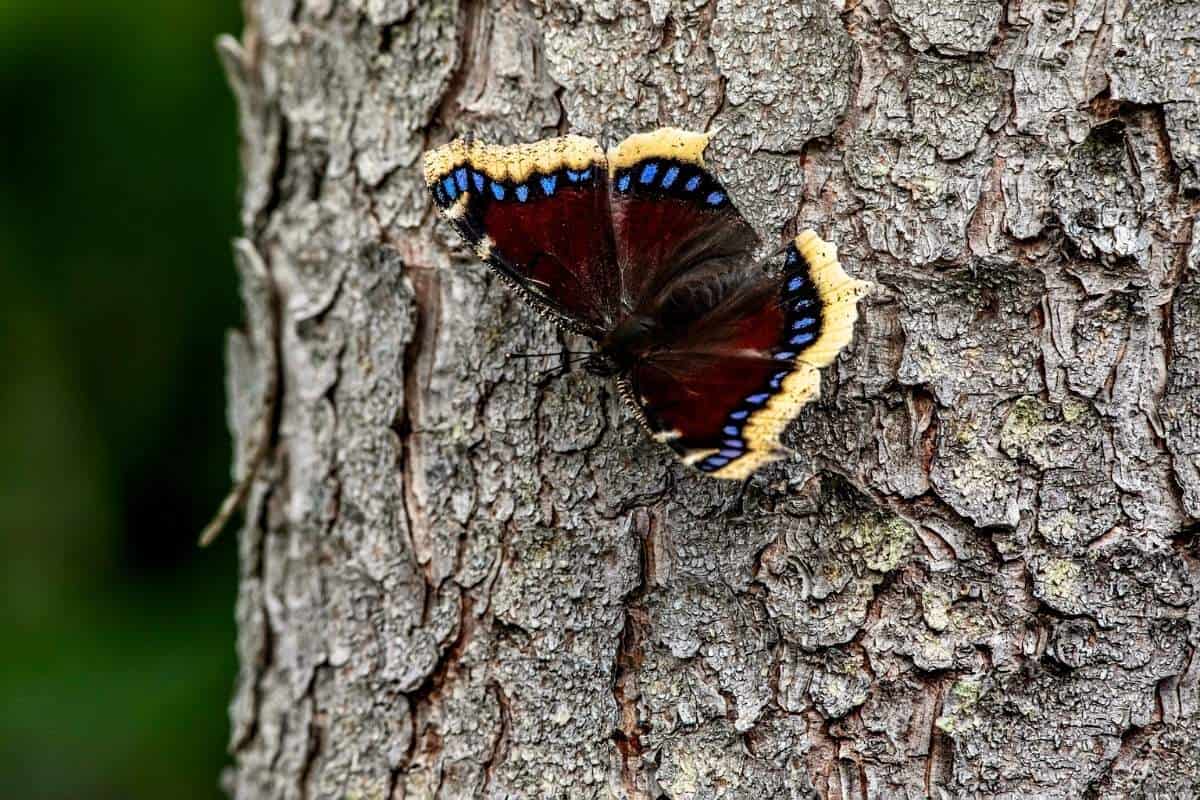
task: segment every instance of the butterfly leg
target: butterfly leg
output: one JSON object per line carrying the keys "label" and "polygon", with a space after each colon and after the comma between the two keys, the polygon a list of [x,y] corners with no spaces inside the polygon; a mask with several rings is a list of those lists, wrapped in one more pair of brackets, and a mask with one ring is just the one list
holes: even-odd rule
{"label": "butterfly leg", "polygon": [[568,375],[582,359],[586,359],[590,354],[571,351],[564,351],[560,363],[539,372],[533,378],[533,382],[540,385],[544,385],[562,378]]}
{"label": "butterfly leg", "polygon": [[542,387],[558,380],[567,375],[570,371],[570,363],[562,363],[543,370],[535,374],[532,382]]}

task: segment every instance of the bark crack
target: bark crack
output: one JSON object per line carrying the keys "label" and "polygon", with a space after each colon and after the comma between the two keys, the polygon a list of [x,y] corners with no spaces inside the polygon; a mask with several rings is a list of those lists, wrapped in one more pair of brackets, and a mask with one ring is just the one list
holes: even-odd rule
{"label": "bark crack", "polygon": [[[628,800],[651,800],[648,788],[649,782],[646,774],[645,749],[642,738],[650,729],[640,718],[639,705],[639,673],[644,656],[643,649],[649,619],[644,604],[653,570],[654,554],[650,540],[655,522],[653,516],[642,508],[631,513],[629,530],[639,541],[639,583],[624,598],[625,618],[614,660],[613,698],[618,712],[618,725],[611,735],[621,762],[621,778]],[[642,517],[643,525],[633,524],[637,516]]]}
{"label": "bark crack", "polygon": [[499,713],[499,724],[489,752],[483,764],[484,779],[481,794],[485,797],[490,797],[497,767],[502,763],[508,743],[508,739],[511,722],[511,714],[510,703],[499,682],[494,680],[490,685],[490,691],[497,702]]}

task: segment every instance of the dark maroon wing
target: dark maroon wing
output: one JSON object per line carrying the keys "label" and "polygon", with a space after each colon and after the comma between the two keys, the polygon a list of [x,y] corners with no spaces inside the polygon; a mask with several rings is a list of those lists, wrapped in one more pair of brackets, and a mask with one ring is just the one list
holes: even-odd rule
{"label": "dark maroon wing", "polygon": [[685,462],[714,477],[740,479],[786,452],[779,441],[785,427],[819,391],[819,368],[828,365],[851,340],[858,302],[870,285],[848,277],[836,260],[836,248],[806,230],[787,247],[781,276],[763,275],[733,289],[713,308],[676,333],[674,339],[648,355],[630,376],[632,391],[655,438],[669,444]]}
{"label": "dark maroon wing", "polygon": [[594,140],[572,135],[526,145],[494,146],[456,140],[425,154],[425,180],[440,212],[472,246],[475,253],[539,309],[571,329],[598,339],[613,325],[619,306],[619,285],[608,205],[607,166],[603,151]]}
{"label": "dark maroon wing", "polygon": [[623,304],[627,311],[643,313],[661,300],[660,295],[673,281],[699,272],[718,274],[748,269],[760,240],[733,204],[726,190],[704,165],[703,153],[710,136],[667,127],[653,132],[631,136],[609,151],[608,158],[612,218],[616,256],[621,278]]}

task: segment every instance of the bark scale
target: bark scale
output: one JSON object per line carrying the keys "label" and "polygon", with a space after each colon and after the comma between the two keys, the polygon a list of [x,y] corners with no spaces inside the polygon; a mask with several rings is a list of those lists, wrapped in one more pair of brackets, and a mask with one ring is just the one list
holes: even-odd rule
{"label": "bark scale", "polygon": [[[237,609],[241,666],[232,707],[230,794],[246,798],[621,797],[625,798],[1188,797],[1200,793],[1200,243],[1200,5],[1166,0],[853,1],[616,0],[579,4],[546,0],[247,0],[247,30],[219,46],[242,112],[245,238],[236,245],[248,327],[229,336],[230,415],[242,475],[257,451],[264,393],[274,400],[266,460],[249,494]],[[607,383],[581,374],[542,384],[504,354],[574,345],[507,293],[434,217],[419,177],[423,149],[467,130],[491,141],[529,141],[568,130],[611,140],[661,125],[721,130],[708,155],[740,207],[769,243],[810,225],[839,244],[847,270],[880,286],[864,304],[855,344],[824,377],[823,396],[788,433],[796,458],[767,470],[749,486],[740,513],[728,513],[738,487],[696,477],[644,437]]]}

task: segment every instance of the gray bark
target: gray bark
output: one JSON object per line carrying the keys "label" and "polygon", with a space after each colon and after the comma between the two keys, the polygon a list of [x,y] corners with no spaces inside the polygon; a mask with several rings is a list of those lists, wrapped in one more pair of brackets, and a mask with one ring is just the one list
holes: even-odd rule
{"label": "gray bark", "polygon": [[[239,798],[625,797],[642,798],[1194,797],[1200,794],[1200,353],[1200,8],[1194,0],[861,0],[604,0],[580,5],[552,0],[249,0],[244,38],[220,43],[242,113],[245,238],[235,249],[246,298],[247,332],[230,335],[230,416],[244,476],[254,453],[264,396],[278,380],[267,458],[253,483],[242,533],[237,678],[227,788]],[[611,140],[665,124],[720,131],[708,156],[747,216],[772,245],[804,225],[837,242],[848,271],[878,284],[862,307],[855,343],[824,376],[823,394],[786,436],[797,454],[751,482],[740,514],[729,510],[738,487],[694,475],[642,434],[607,382],[580,374],[542,384],[504,354],[572,345],[494,281],[432,213],[419,176],[422,150],[467,130],[488,141],[529,141],[567,130]]]}

